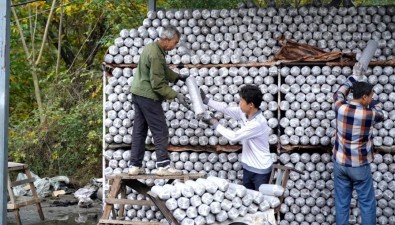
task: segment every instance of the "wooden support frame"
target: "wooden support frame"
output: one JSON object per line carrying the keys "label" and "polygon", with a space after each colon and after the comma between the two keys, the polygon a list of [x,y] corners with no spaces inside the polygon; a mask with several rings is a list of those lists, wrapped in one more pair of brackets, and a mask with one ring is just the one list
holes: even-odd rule
{"label": "wooden support frame", "polygon": [[[98,225],[109,224],[119,224],[142,225],[163,225],[163,223],[157,222],[147,222],[125,221],[124,212],[124,205],[153,205],[157,207],[171,225],[179,225],[178,222],[167,208],[164,202],[154,193],[149,190],[152,189],[140,180],[147,179],[165,179],[170,185],[175,179],[184,180],[192,180],[200,178],[205,178],[206,174],[197,173],[198,174],[169,175],[171,176],[160,176],[155,174],[131,175],[123,174],[111,175],[106,177],[112,184],[109,194],[105,201],[104,211],[102,217],[99,221]],[[134,200],[126,199],[126,185],[139,193],[150,199],[151,200]],[[117,216],[114,208],[114,204],[119,204],[120,206]],[[110,217],[111,212],[114,218],[112,221]],[[119,194],[121,198],[118,198]]]}

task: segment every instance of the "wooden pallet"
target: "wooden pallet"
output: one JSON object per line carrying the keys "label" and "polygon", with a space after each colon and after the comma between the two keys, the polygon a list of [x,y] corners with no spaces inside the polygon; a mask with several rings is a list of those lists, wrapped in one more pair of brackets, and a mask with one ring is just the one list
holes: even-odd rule
{"label": "wooden pallet", "polygon": [[[159,176],[155,174],[134,175],[132,176],[124,174],[107,176],[110,182],[111,186],[109,194],[105,201],[104,211],[102,217],[99,221],[98,225],[110,224],[145,225],[162,225],[165,223],[155,222],[129,221],[125,221],[124,210],[125,205],[142,205],[155,206],[159,209],[166,219],[171,225],[179,225],[178,222],[167,208],[164,202],[154,193],[150,191],[150,187],[139,180],[152,179],[163,179],[168,180],[167,183],[171,183],[177,179],[185,181],[186,180],[194,180],[200,178],[205,178],[207,174],[189,174],[165,176]],[[134,200],[126,199],[126,185],[139,193],[150,199],[151,200]],[[115,213],[114,204],[119,204],[119,209],[118,214]],[[111,211],[113,216],[117,216],[114,220],[110,219]],[[120,193],[121,198],[117,198]]]}

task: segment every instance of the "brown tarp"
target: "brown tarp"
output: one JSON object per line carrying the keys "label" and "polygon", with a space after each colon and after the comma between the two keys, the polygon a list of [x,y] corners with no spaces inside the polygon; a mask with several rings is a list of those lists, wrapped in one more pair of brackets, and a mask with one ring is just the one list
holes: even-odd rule
{"label": "brown tarp", "polygon": [[283,47],[275,54],[274,61],[291,62],[339,62],[344,63],[346,62],[351,63],[355,63],[355,53],[330,52],[327,52],[321,49],[311,45],[298,43],[294,41],[287,39],[282,35],[278,40],[279,44]]}

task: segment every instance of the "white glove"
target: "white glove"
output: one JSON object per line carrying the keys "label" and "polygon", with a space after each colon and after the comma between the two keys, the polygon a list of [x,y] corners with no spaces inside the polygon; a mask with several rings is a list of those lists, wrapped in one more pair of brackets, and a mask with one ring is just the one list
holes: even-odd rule
{"label": "white glove", "polygon": [[362,64],[361,65],[358,61],[353,67],[353,73],[352,77],[357,81],[363,81],[364,79],[365,70],[363,69]]}

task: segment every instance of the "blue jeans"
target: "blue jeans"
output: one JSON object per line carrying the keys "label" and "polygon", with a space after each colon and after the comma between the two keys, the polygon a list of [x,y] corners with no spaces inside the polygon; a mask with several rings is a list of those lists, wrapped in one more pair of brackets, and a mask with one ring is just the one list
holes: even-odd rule
{"label": "blue jeans", "polygon": [[369,165],[358,167],[346,167],[334,162],[334,178],[335,198],[336,220],[336,225],[348,225],[349,221],[350,201],[351,201],[353,188],[355,188],[358,196],[358,202],[361,213],[362,223],[361,225],[376,225],[376,206],[375,191],[373,186],[371,169]]}
{"label": "blue jeans", "polygon": [[266,174],[260,174],[249,171],[245,169],[243,171],[243,186],[244,186],[248,189],[259,191],[259,186],[262,184],[268,184],[271,174],[271,172],[270,172]]}

